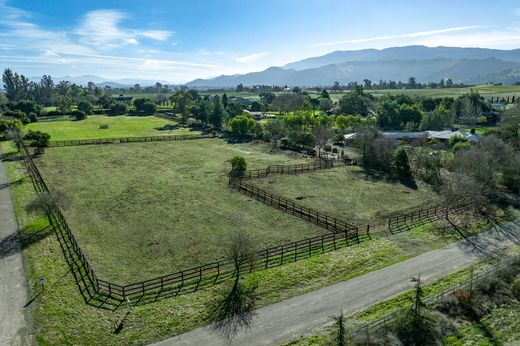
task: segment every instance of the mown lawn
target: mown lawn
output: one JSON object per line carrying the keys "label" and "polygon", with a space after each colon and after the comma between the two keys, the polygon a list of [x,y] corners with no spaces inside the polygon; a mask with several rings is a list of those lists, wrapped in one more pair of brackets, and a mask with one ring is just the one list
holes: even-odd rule
{"label": "mown lawn", "polygon": [[329,213],[347,221],[362,225],[368,223],[391,213],[420,206],[432,205],[438,200],[438,196],[427,185],[417,182],[417,188],[411,188],[399,182],[390,182],[383,178],[372,177],[364,172],[362,168],[356,166],[350,167],[340,166],[332,169],[306,174],[277,176],[275,175],[269,176],[265,179],[255,180],[252,183],[273,193],[283,196],[307,207]]}
{"label": "mown lawn", "polygon": [[219,139],[205,139],[184,141],[55,148],[49,148],[37,162],[51,190],[59,191],[66,196],[70,204],[64,213],[78,240],[101,277],[125,283],[167,274],[211,262],[223,256],[223,239],[229,234],[243,229],[253,236],[259,249],[303,238],[319,235],[328,232],[317,226],[255,201],[229,188],[227,174],[230,169],[229,159],[236,155],[244,156],[251,168],[258,168],[273,164],[306,162],[306,159],[282,153],[272,154],[267,144],[231,144]]}
{"label": "mown lawn", "polygon": [[[62,140],[85,139],[138,136],[153,135],[183,134],[190,133],[190,128],[182,126],[173,121],[153,116],[113,116],[91,115],[87,119],[79,121],[74,120],[41,122],[32,123],[27,125],[25,129],[42,131],[51,134],[51,140]],[[102,124],[108,125],[108,129],[99,129]]]}
{"label": "mown lawn", "polygon": [[[40,345],[142,344],[176,335],[207,323],[207,308],[221,288],[217,286],[190,294],[141,306],[134,306],[125,321],[125,328],[116,335],[114,330],[126,313],[125,306],[114,312],[86,305],[65,262],[59,243],[53,233],[46,233],[39,237],[30,237],[47,224],[44,219],[26,215],[24,205],[36,195],[21,161],[11,160],[6,163],[11,184],[10,189],[14,202],[21,235],[24,240],[24,258],[32,291],[30,296],[35,297],[40,291],[38,277],[45,276],[47,282],[45,291],[32,303],[34,314],[34,331]],[[263,306],[370,272],[443,246],[457,240],[457,233],[449,230],[439,231],[438,225],[432,224],[390,237],[377,236],[370,241],[280,267],[254,273],[245,280],[258,282],[259,306]],[[4,152],[13,150],[8,143],[3,143]],[[477,229],[488,229],[488,225],[482,223]]]}

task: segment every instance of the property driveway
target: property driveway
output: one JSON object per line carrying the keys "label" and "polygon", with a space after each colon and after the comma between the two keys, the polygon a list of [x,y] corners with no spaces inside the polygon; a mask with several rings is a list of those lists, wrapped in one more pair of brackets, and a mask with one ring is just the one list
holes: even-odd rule
{"label": "property driveway", "polygon": [[520,218],[512,222],[496,227],[480,235],[463,240],[445,247],[358,277],[265,307],[257,310],[258,314],[251,329],[242,332],[229,344],[224,341],[208,327],[199,328],[178,336],[153,344],[157,346],[171,345],[276,345],[313,332],[331,322],[333,316],[338,315],[341,308],[348,315],[367,308],[375,303],[389,299],[412,288],[414,284],[410,279],[420,274],[423,282],[428,283],[459,270],[484,257],[493,256],[500,256],[505,249],[515,244],[520,244]]}

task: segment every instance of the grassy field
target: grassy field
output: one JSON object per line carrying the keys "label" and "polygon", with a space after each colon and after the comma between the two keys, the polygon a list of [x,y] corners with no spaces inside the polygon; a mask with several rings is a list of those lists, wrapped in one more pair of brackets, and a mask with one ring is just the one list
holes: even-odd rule
{"label": "grassy field", "polygon": [[414,189],[397,182],[389,182],[383,179],[379,179],[369,176],[358,166],[347,167],[343,166],[315,173],[286,176],[270,176],[266,179],[254,180],[253,184],[263,188],[270,192],[286,197],[307,207],[326,212],[345,220],[360,224],[364,224],[394,212],[411,208],[422,205],[430,205],[438,201],[438,196],[426,185],[418,182],[418,188]]}
{"label": "grassy field", "polygon": [[[52,140],[90,139],[134,136],[157,135],[180,134],[185,134],[190,132],[190,128],[184,127],[173,121],[153,116],[111,116],[91,115],[86,120],[78,121],[71,120],[65,121],[39,122],[29,124],[25,127],[30,130],[39,130],[50,134]],[[102,124],[108,125],[108,129],[99,129]]]}
{"label": "grassy field", "polygon": [[[184,332],[207,323],[207,308],[220,290],[219,286],[148,305],[133,307],[125,322],[125,327],[118,335],[113,332],[126,313],[124,307],[114,312],[86,305],[75,284],[73,277],[68,268],[56,237],[48,231],[38,233],[46,224],[45,220],[26,214],[24,205],[36,195],[21,161],[10,160],[6,164],[11,184],[10,188],[23,242],[23,253],[33,298],[41,291],[37,279],[44,275],[47,281],[46,290],[33,302],[34,320],[34,330],[39,345],[142,344]],[[258,282],[259,306],[263,306],[367,273],[446,245],[458,239],[456,232],[431,224],[391,237],[377,236],[371,241],[315,257],[250,275],[247,280]],[[474,231],[486,229],[491,226],[477,221]],[[9,144],[3,142],[4,153],[14,151]]]}
{"label": "grassy field", "polygon": [[[499,86],[483,85],[479,86],[456,88],[430,89],[400,89],[378,90],[365,90],[375,96],[381,96],[387,94],[395,95],[400,94],[405,94],[410,96],[427,97],[456,97],[468,93],[472,90],[476,90],[483,96],[487,98],[499,96],[504,98],[515,96],[520,97],[520,86]],[[259,92],[252,92],[246,91],[242,92],[226,91],[227,97],[240,97],[252,99],[259,99]],[[350,91],[334,91],[329,89],[328,91],[332,101],[337,102],[343,95]],[[143,97],[154,99],[158,94],[129,93],[125,93],[124,96]],[[304,91],[314,98],[319,96],[320,92],[313,89],[305,89]],[[200,91],[200,95],[212,95],[216,94],[223,95],[225,92],[210,92]],[[281,92],[275,92],[276,96]],[[165,95],[170,96],[172,92]],[[117,97],[117,95],[112,96]]]}
{"label": "grassy field", "polygon": [[[405,94],[405,95],[421,97],[432,97],[436,98],[441,97],[457,97],[470,92],[472,90],[478,91],[483,96],[487,98],[500,96],[505,98],[514,96],[519,97],[520,95],[520,86],[493,86],[485,85],[483,86],[479,86],[459,88],[429,89],[402,89],[380,90],[367,90],[365,91],[375,96],[381,96],[389,94],[394,95]],[[350,91],[343,91],[337,92],[329,91],[329,95],[333,101],[338,101],[344,94]],[[306,91],[313,97],[318,97],[318,92],[310,90]]]}
{"label": "grassy field", "polygon": [[297,157],[282,153],[272,154],[268,145],[258,144],[229,144],[219,139],[174,142],[56,148],[48,149],[43,157],[37,161],[51,190],[58,190],[67,196],[70,206],[64,213],[73,230],[101,277],[115,280],[122,283],[129,283],[137,277],[150,278],[214,261],[222,256],[222,240],[226,235],[242,229],[253,235],[260,248],[321,234],[326,231],[316,226],[248,198],[228,188],[226,174],[230,168],[229,159],[236,155],[244,156],[252,169],[278,163],[297,163],[306,161]]}

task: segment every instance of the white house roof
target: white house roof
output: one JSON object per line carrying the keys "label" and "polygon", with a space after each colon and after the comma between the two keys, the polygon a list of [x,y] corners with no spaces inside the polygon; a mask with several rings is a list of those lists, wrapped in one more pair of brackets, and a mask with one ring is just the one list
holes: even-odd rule
{"label": "white house roof", "polygon": [[[383,132],[383,136],[386,138],[394,139],[398,140],[403,138],[416,139],[425,137],[431,139],[449,140],[452,137],[457,136],[465,138],[473,142],[477,142],[481,139],[479,135],[473,134],[463,131],[458,130],[456,131],[447,130],[443,131],[427,131],[419,132],[421,131],[413,132]],[[357,137],[357,133],[350,133],[344,135],[344,140],[352,140]]]}

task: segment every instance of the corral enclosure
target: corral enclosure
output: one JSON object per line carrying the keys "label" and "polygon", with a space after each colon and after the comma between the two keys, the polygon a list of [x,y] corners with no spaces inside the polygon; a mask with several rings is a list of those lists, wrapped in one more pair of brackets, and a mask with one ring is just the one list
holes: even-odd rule
{"label": "corral enclosure", "polygon": [[322,228],[257,202],[228,188],[226,175],[230,168],[229,159],[237,154],[245,157],[249,168],[262,168],[271,164],[305,163],[309,160],[284,153],[270,153],[270,146],[263,144],[229,144],[219,139],[206,139],[173,142],[141,143],[55,148],[49,148],[37,162],[51,190],[61,191],[69,200],[70,206],[63,211],[68,222],[99,276],[123,283],[150,278],[207,263],[221,257],[223,240],[227,234],[243,229],[252,234],[260,249],[275,245],[326,233]]}
{"label": "corral enclosure", "polygon": [[419,182],[415,189],[398,182],[392,182],[385,179],[371,176],[358,166],[341,166],[330,169],[313,173],[290,176],[270,176],[266,178],[252,181],[253,184],[272,193],[286,197],[306,207],[328,213],[345,221],[360,225],[364,225],[392,213],[422,206],[430,206],[438,202],[438,195],[425,184]]}

